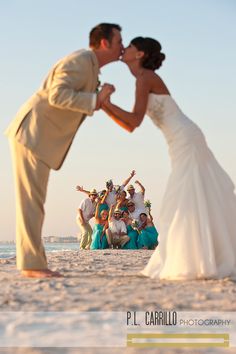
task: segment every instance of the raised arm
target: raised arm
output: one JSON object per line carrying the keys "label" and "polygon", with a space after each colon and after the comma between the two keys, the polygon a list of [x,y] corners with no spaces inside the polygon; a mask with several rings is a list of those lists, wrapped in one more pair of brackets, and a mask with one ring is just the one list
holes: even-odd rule
{"label": "raised arm", "polygon": [[81,186],[77,185],[76,188],[77,191],[85,193],[85,194],[89,195],[90,192],[87,190],[86,190]]}
{"label": "raised arm", "polygon": [[122,201],[119,197],[119,199],[117,199],[116,208],[119,209],[122,203]]}
{"label": "raised arm", "polygon": [[141,190],[141,192],[144,196],[145,192],[145,189],[143,185],[137,180],[136,179],[135,183],[138,184]]}
{"label": "raised arm", "polygon": [[128,184],[135,174],[136,173],[135,170],[132,170],[129,177],[125,180],[122,184],[124,187]]}
{"label": "raised arm", "polygon": [[99,211],[101,203],[101,202],[99,199],[96,206],[95,215],[95,219],[98,223],[99,219]]}
{"label": "raised arm", "polygon": [[153,224],[153,217],[151,213],[151,210],[149,208],[149,215],[151,223]]}
{"label": "raised arm", "polygon": [[108,222],[111,222],[112,220],[113,213],[115,206],[116,205],[111,205],[110,212],[109,210]]}
{"label": "raised arm", "polygon": [[101,200],[101,204],[104,204],[109,193],[109,189],[108,191],[107,189],[104,195]]}
{"label": "raised arm", "polygon": [[131,132],[141,124],[145,114],[147,106],[148,99],[148,95],[150,91],[150,84],[148,79],[144,76],[140,76],[136,82],[136,94],[134,107],[132,112],[128,112],[113,104],[109,100],[103,101],[102,108],[114,121],[125,129]]}

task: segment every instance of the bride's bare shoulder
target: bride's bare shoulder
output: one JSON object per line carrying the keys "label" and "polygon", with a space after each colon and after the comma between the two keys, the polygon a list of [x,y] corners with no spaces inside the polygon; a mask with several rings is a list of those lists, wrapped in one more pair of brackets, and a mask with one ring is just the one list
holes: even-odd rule
{"label": "bride's bare shoulder", "polygon": [[170,93],[165,83],[161,77],[154,72],[153,71],[152,88],[153,92],[156,92],[160,94],[169,94],[170,96]]}
{"label": "bride's bare shoulder", "polygon": [[151,92],[153,92],[159,94],[170,94],[170,93],[162,78],[153,71],[148,69],[143,69],[140,73],[136,78],[136,86],[137,90],[141,89],[141,91],[145,90]]}
{"label": "bride's bare shoulder", "polygon": [[150,82],[152,84],[154,83],[158,84],[163,84],[163,80],[161,79],[159,75],[157,75],[154,71],[146,69],[143,69],[142,73],[137,77],[137,80],[145,82]]}

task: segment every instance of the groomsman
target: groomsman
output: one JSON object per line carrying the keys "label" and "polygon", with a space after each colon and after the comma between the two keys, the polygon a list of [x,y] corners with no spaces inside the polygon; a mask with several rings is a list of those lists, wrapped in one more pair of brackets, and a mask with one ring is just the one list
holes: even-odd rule
{"label": "groomsman", "polygon": [[131,218],[139,222],[140,222],[140,214],[141,214],[139,209],[136,209],[134,202],[131,200],[129,200],[127,204],[129,215]]}
{"label": "groomsman", "polygon": [[121,33],[121,26],[114,24],[101,23],[91,30],[89,40],[90,50],[79,50],[61,59],[51,70],[40,88],[21,108],[6,133],[9,139],[12,153],[13,166],[15,178],[16,198],[16,232],[17,266],[24,276],[31,277],[44,277],[61,276],[56,272],[49,270],[41,237],[41,233],[44,217],[44,206],[50,169],[58,170],[62,165],[77,131],[87,115],[93,115],[94,111],[100,109],[102,103],[114,90],[113,85],[105,84],[97,94],[98,76],[100,68],[109,63],[119,59],[123,51]]}
{"label": "groomsman", "polygon": [[96,206],[96,199],[98,195],[96,190],[92,189],[89,193],[89,197],[82,200],[78,209],[77,220],[77,222],[80,228],[81,232],[80,249],[90,249],[90,247],[92,240],[92,234],[93,232],[91,227],[89,223],[90,219],[94,217]]}
{"label": "groomsman", "polygon": [[[110,182],[108,186],[107,185],[107,190],[108,191],[104,190],[104,195],[106,192],[107,196],[104,199],[104,203],[106,203],[110,209],[111,205],[115,205],[117,203],[116,196],[117,198],[117,193],[113,184],[112,180],[108,181]],[[129,177],[124,181],[120,187],[120,190],[123,191],[125,187],[130,181],[132,179],[136,172],[133,170],[132,170]],[[77,185],[76,188],[76,190],[84,193],[88,195],[89,195],[89,191],[84,189],[83,186]]]}
{"label": "groomsman", "polygon": [[[108,206],[110,209],[111,205],[115,205],[117,201],[116,200],[116,196],[117,194],[113,184],[112,180],[109,182],[111,182],[107,188],[108,190],[108,194],[105,200],[105,202]],[[132,170],[129,177],[124,181],[120,187],[121,187],[121,191],[124,190],[125,187],[130,181],[134,176],[136,171]]]}
{"label": "groomsman", "polygon": [[133,185],[129,185],[127,188],[129,195],[128,199],[134,203],[135,207],[135,211],[140,214],[142,213],[146,213],[146,209],[144,203],[145,188],[144,187],[137,179],[135,182],[140,188],[140,191],[136,192],[134,187]]}
{"label": "groomsman", "polygon": [[123,220],[121,220],[122,215],[122,211],[118,209],[117,208],[116,210],[114,205],[112,205],[109,212],[108,223],[109,221],[109,226],[107,230],[106,229],[106,234],[109,247],[110,248],[120,248],[124,246],[130,239],[130,238],[127,234],[127,229],[125,224]]}

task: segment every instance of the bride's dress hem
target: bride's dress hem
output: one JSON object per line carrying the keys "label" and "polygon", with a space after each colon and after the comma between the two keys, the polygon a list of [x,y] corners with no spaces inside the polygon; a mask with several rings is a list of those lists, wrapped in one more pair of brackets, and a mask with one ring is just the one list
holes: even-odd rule
{"label": "bride's dress hem", "polygon": [[197,280],[195,281],[219,280],[236,280],[236,274],[232,273],[229,275],[224,276],[214,275],[192,275],[184,276],[186,275],[172,276],[165,276],[151,275],[147,272],[144,271],[146,270],[142,270],[139,274],[144,277],[147,278],[149,278],[157,280],[176,281],[192,281]]}

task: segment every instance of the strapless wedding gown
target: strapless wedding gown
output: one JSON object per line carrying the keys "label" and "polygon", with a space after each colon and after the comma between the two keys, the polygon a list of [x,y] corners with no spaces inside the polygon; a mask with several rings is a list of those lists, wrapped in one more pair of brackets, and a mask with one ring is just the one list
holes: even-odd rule
{"label": "strapless wedding gown", "polygon": [[199,127],[184,115],[170,95],[164,95],[150,94],[146,113],[163,133],[169,147],[169,153],[171,160],[172,170],[163,199],[159,220],[159,245],[154,252],[142,274],[153,278],[168,279],[220,278],[230,276],[235,272],[236,262],[236,199],[233,182],[221,167],[208,147],[204,136]]}

